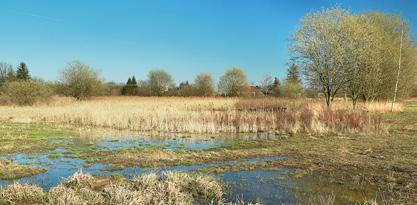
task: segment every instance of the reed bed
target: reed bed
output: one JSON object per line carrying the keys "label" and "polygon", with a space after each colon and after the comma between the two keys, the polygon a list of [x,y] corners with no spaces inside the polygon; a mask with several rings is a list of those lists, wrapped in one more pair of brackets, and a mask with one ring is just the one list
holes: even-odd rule
{"label": "reed bed", "polygon": [[[239,133],[262,132],[287,133],[308,133],[373,132],[382,130],[380,114],[390,111],[390,102],[375,102],[359,105],[357,109],[353,110],[350,101],[339,100],[335,101],[330,111],[326,108],[323,101],[319,99],[301,99],[295,100],[276,98],[198,98],[162,97],[99,97],[84,101],[73,101],[68,99],[62,100],[55,104],[24,107],[0,106],[1,119],[16,122],[48,122],[88,126],[108,127],[119,129],[127,129],[146,132],[152,131],[174,133]],[[401,111],[404,107],[398,104],[397,111]]]}

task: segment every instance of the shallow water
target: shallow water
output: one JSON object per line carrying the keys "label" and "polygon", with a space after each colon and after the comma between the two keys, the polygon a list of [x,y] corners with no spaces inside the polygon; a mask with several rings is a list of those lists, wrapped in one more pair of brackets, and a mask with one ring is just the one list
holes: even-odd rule
{"label": "shallow water", "polygon": [[[17,180],[0,180],[0,185],[3,186],[16,182],[29,183],[36,184],[46,189],[56,185],[63,179],[71,175],[77,171],[81,171],[95,175],[100,174],[120,174],[126,177],[132,177],[146,172],[170,170],[171,171],[192,171],[199,168],[204,168],[210,166],[216,166],[230,162],[225,162],[217,164],[211,164],[184,166],[168,167],[155,170],[147,168],[143,169],[138,167],[129,167],[121,170],[107,171],[104,168],[109,164],[89,164],[85,167],[84,160],[80,159],[67,157],[66,152],[69,151],[80,150],[113,151],[120,149],[133,147],[137,148],[156,147],[173,150],[206,150],[220,147],[231,141],[236,140],[236,138],[232,138],[210,137],[195,137],[185,136],[163,137],[156,137],[128,135],[122,137],[116,136],[104,135],[103,137],[79,138],[53,140],[50,143],[59,145],[59,148],[44,153],[26,154],[20,154],[0,156],[0,159],[8,159],[21,164],[26,164],[35,167],[47,168],[48,172],[34,176]],[[259,158],[240,160],[234,162],[252,162],[279,159],[272,157],[268,157],[263,159]],[[255,136],[239,136],[240,140],[262,139],[269,138],[269,136],[261,135]]]}
{"label": "shallow water", "polygon": [[172,150],[177,150],[181,149],[190,150],[204,150],[221,147],[224,143],[224,140],[220,138],[198,140],[186,137],[182,138],[173,137],[169,138],[152,138],[150,141],[149,138],[143,137],[127,136],[129,137],[118,138],[120,139],[109,138],[105,138],[96,144],[101,147],[105,150],[112,151],[128,147],[136,147],[140,148],[149,147],[161,147]]}
{"label": "shallow water", "polygon": [[[225,197],[229,200],[235,200],[238,198],[242,199],[245,201],[256,202],[260,202],[263,204],[283,204],[294,203],[294,197],[291,190],[288,186],[284,186],[280,181],[280,178],[286,175],[287,172],[292,171],[288,169],[281,169],[276,171],[267,171],[263,170],[249,171],[231,172],[227,172],[221,175],[217,175],[216,177],[225,182],[229,184],[230,187],[229,194]],[[287,177],[287,183],[291,183],[292,179]]]}
{"label": "shallow water", "polygon": [[[150,172],[173,171],[193,171],[202,168],[225,165],[236,163],[254,163],[264,161],[271,161],[283,159],[279,156],[271,157],[264,157],[220,162],[218,163],[186,166],[175,166],[156,169],[135,167],[129,167],[121,170],[107,171],[104,168],[109,165],[101,164],[85,164],[84,160],[74,158],[70,158],[64,153],[70,149],[94,149],[97,151],[113,151],[119,149],[133,147],[137,148],[154,147],[159,147],[172,150],[203,150],[217,148],[225,145],[231,141],[236,140],[271,139],[272,136],[266,135],[261,136],[247,136],[236,138],[223,138],[219,137],[211,138],[169,137],[148,137],[134,136],[116,137],[106,136],[99,139],[85,140],[75,139],[70,142],[52,141],[63,146],[57,149],[48,151],[47,153],[31,154],[21,154],[1,156],[0,159],[9,159],[21,164],[26,164],[35,167],[40,167],[45,168],[49,171],[38,175],[17,180],[0,180],[0,186],[4,186],[16,182],[35,184],[40,186],[46,190],[56,185],[62,180],[78,171],[94,175],[103,174],[117,174],[129,178],[142,174]],[[229,191],[226,197],[229,201],[239,198],[249,202],[253,202],[258,201],[264,204],[277,204],[298,202],[305,191],[300,191],[299,188],[301,186],[303,190],[307,190],[312,187],[320,185],[320,183],[309,178],[305,179],[295,179],[288,174],[295,171],[287,168],[270,171],[262,170],[231,172],[227,172],[223,174],[210,174],[220,180],[229,184]],[[348,201],[341,199],[341,204]],[[72,144],[72,148],[64,143]],[[353,195],[349,192],[344,194]]]}
{"label": "shallow water", "polygon": [[245,159],[230,161],[226,161],[218,163],[194,165],[165,167],[156,169],[152,168],[129,167],[119,170],[109,171],[105,170],[106,164],[91,163],[88,167],[83,166],[84,160],[66,157],[62,153],[66,150],[62,149],[58,149],[50,152],[62,154],[60,157],[54,158],[48,157],[48,154],[34,154],[29,155],[25,154],[21,154],[5,157],[1,157],[1,159],[8,159],[20,164],[29,165],[33,167],[39,167],[47,169],[47,172],[30,177],[14,180],[0,180],[0,186],[5,186],[12,183],[17,182],[34,184],[38,185],[47,190],[52,187],[57,185],[62,179],[64,179],[78,171],[94,175],[103,174],[118,174],[123,176],[129,178],[146,173],[152,172],[175,171],[193,171],[201,168],[205,168],[213,166],[219,166],[227,164],[236,163],[249,162],[251,163],[263,161],[279,160],[282,157],[269,157]]}

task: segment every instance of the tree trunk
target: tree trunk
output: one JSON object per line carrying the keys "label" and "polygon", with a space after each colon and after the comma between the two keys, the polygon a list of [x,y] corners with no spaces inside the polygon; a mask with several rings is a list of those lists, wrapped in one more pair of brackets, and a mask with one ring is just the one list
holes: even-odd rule
{"label": "tree trunk", "polygon": [[397,75],[395,87],[394,95],[391,108],[391,112],[394,112],[394,108],[396,100],[398,89],[399,78],[400,74],[401,64],[402,53],[403,39],[404,30],[403,29],[403,23],[401,29],[400,45],[400,49],[398,65]]}
{"label": "tree trunk", "polygon": [[324,91],[325,94],[327,109],[331,109],[331,101],[332,101],[330,89],[326,89],[325,93]]}
{"label": "tree trunk", "polygon": [[352,98],[353,108],[354,109],[356,109],[357,102],[358,98]]}

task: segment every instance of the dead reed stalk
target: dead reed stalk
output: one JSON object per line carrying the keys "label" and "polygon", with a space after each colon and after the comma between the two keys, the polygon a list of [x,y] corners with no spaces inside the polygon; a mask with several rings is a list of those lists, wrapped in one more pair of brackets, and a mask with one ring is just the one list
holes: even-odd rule
{"label": "dead reed stalk", "polygon": [[0,106],[0,112],[2,120],[8,120],[18,122],[48,122],[89,126],[107,127],[119,129],[128,129],[146,132],[151,131],[182,133],[219,133],[223,132],[236,133],[264,132],[287,133],[305,132],[310,133],[348,132],[374,132],[382,127],[379,113],[389,112],[389,102],[374,102],[360,105],[357,110],[349,109],[351,103],[347,101],[335,101],[332,112],[327,110],[322,101],[313,99],[302,99],[294,100],[275,98],[242,99],[238,98],[190,98],[168,97],[103,97],[85,101],[71,101],[67,99],[62,102],[45,106],[18,107]]}

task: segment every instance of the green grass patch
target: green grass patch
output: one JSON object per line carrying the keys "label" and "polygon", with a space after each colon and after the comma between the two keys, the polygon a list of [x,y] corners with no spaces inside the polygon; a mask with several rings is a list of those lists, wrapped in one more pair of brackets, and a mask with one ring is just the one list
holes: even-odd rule
{"label": "green grass patch", "polygon": [[0,179],[5,180],[10,180],[19,179],[21,178],[33,176],[42,173],[46,172],[47,170],[43,168],[37,168],[24,165],[21,165],[11,161],[7,160],[0,160]]}
{"label": "green grass patch", "polygon": [[51,159],[56,159],[62,156],[61,154],[48,154],[48,156],[47,157]]}
{"label": "green grass patch", "polygon": [[[0,154],[27,153],[37,153],[55,149],[66,142],[64,141],[74,135],[74,132],[72,130],[65,128],[61,128],[58,126],[54,126],[46,124],[34,123],[27,124],[25,123],[21,123],[1,122],[0,127]],[[59,141],[59,143],[53,142],[55,141]]]}
{"label": "green grass patch", "polygon": [[82,145],[78,146],[70,147],[67,149],[68,151],[77,152],[83,152],[94,151],[98,149],[99,148],[95,145],[88,144],[90,145]]}

